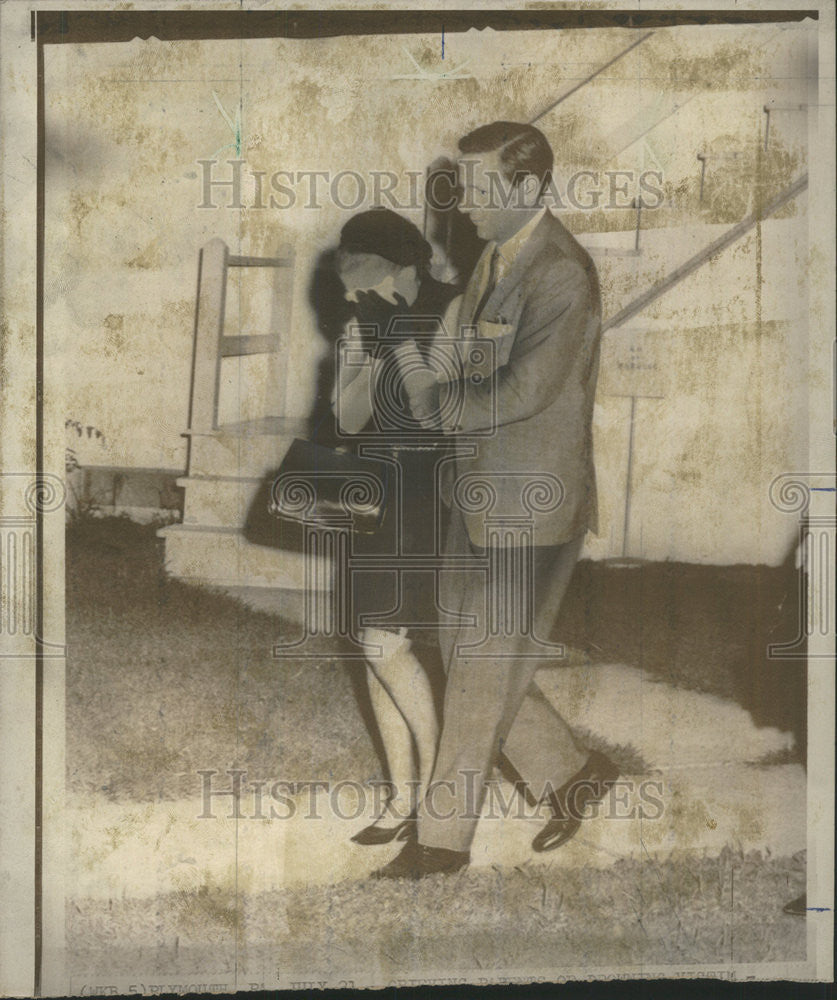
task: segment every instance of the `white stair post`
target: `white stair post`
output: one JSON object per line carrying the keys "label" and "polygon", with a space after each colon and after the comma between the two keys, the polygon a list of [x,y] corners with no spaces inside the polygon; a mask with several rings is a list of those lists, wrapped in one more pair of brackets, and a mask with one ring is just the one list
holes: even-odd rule
{"label": "white stair post", "polygon": [[228,251],[226,244],[220,238],[213,238],[200,251],[198,294],[195,328],[189,425],[190,430],[208,431],[217,427],[217,414],[221,351],[221,339],[223,332]]}

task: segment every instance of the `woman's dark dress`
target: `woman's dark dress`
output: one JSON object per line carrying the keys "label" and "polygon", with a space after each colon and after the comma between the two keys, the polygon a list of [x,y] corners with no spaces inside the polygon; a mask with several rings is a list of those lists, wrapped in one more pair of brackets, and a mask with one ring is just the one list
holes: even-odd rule
{"label": "woman's dark dress", "polygon": [[[405,557],[441,555],[446,509],[436,496],[436,468],[450,448],[442,436],[427,432],[413,433],[392,426],[393,421],[387,419],[387,409],[373,395],[373,416],[355,443],[374,444],[376,453],[397,463],[401,480],[400,503],[389,503],[381,530],[371,535],[353,535],[353,567],[351,591],[353,627],[356,637],[364,626],[394,630],[406,628],[412,640],[436,642],[438,626],[434,570],[430,569],[405,571]],[[425,277],[413,306],[394,306],[377,297],[364,297],[357,311],[357,323],[377,325],[379,332],[376,342],[366,341],[372,353],[385,361],[394,343],[413,338],[425,361],[430,359],[428,348],[452,299],[460,292],[457,287]],[[372,569],[360,569],[363,557],[374,557],[386,564]],[[447,330],[448,336],[455,336],[455,331]]]}

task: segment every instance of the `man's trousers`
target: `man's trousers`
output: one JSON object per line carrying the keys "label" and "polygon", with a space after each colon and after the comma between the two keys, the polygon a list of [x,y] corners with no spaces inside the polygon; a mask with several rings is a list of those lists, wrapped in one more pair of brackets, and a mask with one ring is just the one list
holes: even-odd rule
{"label": "man's trousers", "polygon": [[[473,569],[444,569],[438,590],[442,609],[476,617],[477,626],[440,629],[440,644],[447,677],[442,731],[431,786],[419,814],[418,839],[424,845],[460,851],[470,850],[488,780],[501,751],[525,782],[537,800],[578,772],[588,755],[577,748],[567,725],[532,683],[536,670],[551,663],[546,652],[543,659],[521,658],[520,653],[532,651],[523,626],[503,637],[499,655],[481,659],[456,645],[475,642],[485,627],[487,608],[487,583],[485,574]],[[550,636],[582,547],[583,535],[561,545],[531,547],[533,561],[531,618],[537,638],[544,640]],[[472,545],[460,510],[452,509],[444,548],[451,567],[465,556],[497,565],[499,553]],[[508,601],[516,598],[513,589],[505,594]]]}

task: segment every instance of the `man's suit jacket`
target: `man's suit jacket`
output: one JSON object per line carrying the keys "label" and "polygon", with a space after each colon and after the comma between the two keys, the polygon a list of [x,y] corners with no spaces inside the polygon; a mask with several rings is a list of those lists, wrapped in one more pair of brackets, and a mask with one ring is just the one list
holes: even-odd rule
{"label": "man's suit jacket", "polygon": [[[484,304],[478,320],[479,335],[505,330],[507,354],[492,378],[476,386],[466,380],[464,403],[457,419],[457,430],[463,435],[494,429],[487,437],[479,436],[477,457],[457,461],[457,478],[469,472],[489,476],[497,494],[490,516],[522,514],[521,490],[528,478],[537,479],[539,473],[560,480],[564,498],[557,509],[535,514],[535,545],[553,545],[569,541],[590,529],[597,531],[597,504],[592,438],[592,423],[601,336],[601,306],[598,276],[592,258],[548,210]],[[465,514],[470,538],[476,545],[485,543],[484,514]],[[476,291],[473,277],[463,297],[459,325],[470,323]]]}

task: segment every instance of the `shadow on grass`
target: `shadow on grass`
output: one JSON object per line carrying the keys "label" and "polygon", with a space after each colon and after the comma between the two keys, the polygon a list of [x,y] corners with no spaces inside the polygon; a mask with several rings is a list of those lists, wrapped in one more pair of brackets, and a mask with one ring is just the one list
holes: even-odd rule
{"label": "shadow on grass", "polygon": [[[227,595],[169,578],[163,570],[163,545],[153,525],[140,526],[124,518],[84,519],[72,524],[67,532],[68,732],[69,789],[140,801],[200,794],[198,770],[243,767],[254,777],[299,780],[381,779],[383,754],[371,716],[361,662],[339,660],[337,648],[312,661],[275,660],[272,645],[297,633],[299,626],[267,613],[253,611]],[[618,662],[638,666],[670,684],[734,698],[750,710],[757,723],[793,730],[803,748],[805,664],[766,660],[766,644],[796,635],[797,575],[792,567],[711,567],[648,563],[632,570],[583,561],[577,569],[555,633],[573,648],[573,662]],[[602,746],[631,774],[645,769],[631,749]],[[440,678],[438,655],[431,655],[432,671]]]}
{"label": "shadow on grass", "polygon": [[[721,856],[619,861],[607,869],[554,867],[533,861],[512,870],[482,869],[416,883],[352,882],[258,894],[237,892],[236,883],[209,883],[145,900],[72,900],[68,905],[68,950],[76,975],[159,971],[162,976],[238,968],[240,981],[263,981],[265,967],[307,980],[316,978],[316,965],[355,960],[360,971],[377,970],[383,981],[445,970],[491,981],[503,969],[552,980],[564,969],[658,964],[689,965],[802,959],[805,952],[805,920],[782,915],[781,906],[804,889],[804,861],[724,850]],[[381,776],[379,760],[359,714],[357,692],[362,666],[328,659],[309,663],[273,660],[272,647],[287,626],[279,617],[251,611],[227,596],[166,578],[155,529],[116,519],[74,524],[67,538],[67,624],[68,628],[67,749],[69,790],[89,802],[92,793],[118,800],[152,801],[200,794],[199,770],[241,767],[257,778],[367,780]],[[770,609],[791,576],[755,568],[651,567],[620,572],[582,563],[559,627],[563,639],[592,659],[634,663],[671,682],[729,696],[739,689],[771,619]],[[102,927],[108,927],[114,947],[103,949]],[[754,640],[747,631],[755,621],[761,631]]]}
{"label": "shadow on grass", "polygon": [[556,635],[595,662],[621,663],[642,668],[652,676],[680,688],[689,689],[733,699],[750,712],[756,724],[792,731],[804,756],[806,715],[806,661],[768,658],[769,644],[793,641],[800,632],[799,610],[800,576],[791,556],[783,566],[708,566],[678,563],[641,563],[633,567],[617,567],[604,562],[582,561],[578,566],[556,627]]}

